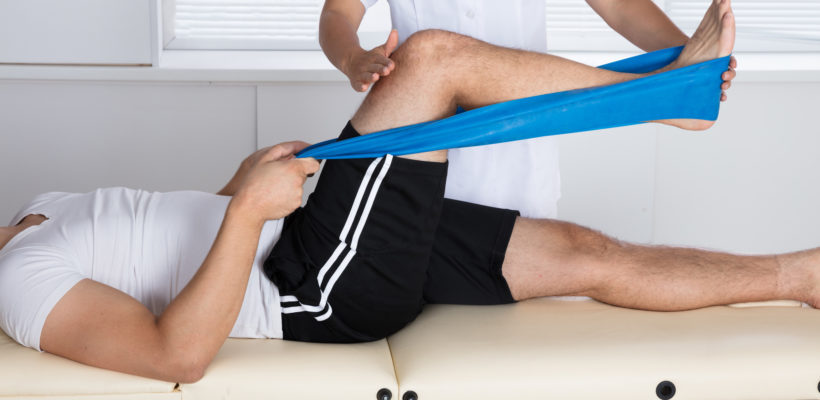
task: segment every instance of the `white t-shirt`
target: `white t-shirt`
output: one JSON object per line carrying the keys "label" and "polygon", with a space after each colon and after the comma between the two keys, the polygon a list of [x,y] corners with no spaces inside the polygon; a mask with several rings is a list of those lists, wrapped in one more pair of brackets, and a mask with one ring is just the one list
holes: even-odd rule
{"label": "white t-shirt", "polygon": [[[555,138],[546,137],[486,146],[450,150],[448,176],[445,197],[491,206],[519,210],[524,217],[545,218],[555,218],[557,214],[557,202],[560,197],[560,184],[558,146]],[[393,27],[398,30],[400,43],[416,31],[428,29],[440,29],[460,33],[500,46],[546,52],[546,18],[545,3],[541,0],[389,0]],[[367,8],[379,0],[361,0]]]}
{"label": "white t-shirt", "polygon": [[[82,279],[90,279],[113,287],[135,298],[157,316],[161,314],[192,278],[206,257],[222,222],[229,197],[193,191],[160,193],[122,188],[109,188],[83,194],[49,193],[38,196],[20,211],[11,222],[12,227],[29,214],[41,214],[49,218],[39,225],[30,227],[16,235],[0,252],[0,328],[19,343],[39,350],[41,330],[48,314],[64,294]],[[268,221],[264,226],[241,310],[230,336],[250,338],[282,338],[280,301],[277,287],[263,274],[262,265],[282,231],[282,220]]]}

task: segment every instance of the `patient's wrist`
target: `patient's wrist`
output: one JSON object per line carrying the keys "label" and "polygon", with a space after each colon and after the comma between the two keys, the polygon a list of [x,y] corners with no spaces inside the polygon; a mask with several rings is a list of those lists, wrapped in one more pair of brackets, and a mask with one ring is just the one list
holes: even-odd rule
{"label": "patient's wrist", "polygon": [[351,46],[350,50],[346,52],[340,63],[340,71],[344,73],[347,76],[352,79],[351,74],[352,73],[351,68],[353,68],[355,64],[355,60],[367,51],[359,46]]}
{"label": "patient's wrist", "polygon": [[247,194],[240,190],[231,198],[225,214],[225,220],[251,226],[262,226],[266,220],[256,204],[254,202]]}

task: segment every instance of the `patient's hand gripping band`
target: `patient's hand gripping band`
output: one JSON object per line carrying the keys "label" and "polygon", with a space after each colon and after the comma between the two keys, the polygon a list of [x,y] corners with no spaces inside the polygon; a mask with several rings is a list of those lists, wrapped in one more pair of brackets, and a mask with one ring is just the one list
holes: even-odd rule
{"label": "patient's hand gripping band", "polygon": [[[446,149],[475,146],[644,123],[653,120],[686,118],[690,119],[717,120],[721,94],[722,72],[728,69],[729,56],[629,81],[606,86],[558,92],[499,103],[460,113],[444,119],[386,130],[340,141],[333,139],[313,145],[298,153],[297,157],[312,157],[319,159],[371,158],[388,154],[401,155]],[[598,68],[627,73],[644,73],[653,71],[675,61],[683,46],[648,53],[603,65]]]}

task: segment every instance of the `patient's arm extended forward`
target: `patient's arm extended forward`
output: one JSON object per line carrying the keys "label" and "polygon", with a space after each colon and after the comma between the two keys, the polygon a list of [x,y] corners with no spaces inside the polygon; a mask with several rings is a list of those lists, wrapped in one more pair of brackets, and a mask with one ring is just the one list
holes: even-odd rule
{"label": "patient's arm extended forward", "polygon": [[51,353],[94,366],[174,382],[193,382],[199,380],[229,334],[240,311],[263,224],[266,220],[282,218],[301,204],[302,187],[307,175],[318,170],[318,163],[311,159],[292,159],[292,153],[281,145],[265,153],[247,173],[229,205],[221,227],[208,255],[195,276],[159,317],[155,317],[147,308],[126,294],[106,285],[89,280],[82,280],[62,298],[48,316],[41,337],[41,348]]}

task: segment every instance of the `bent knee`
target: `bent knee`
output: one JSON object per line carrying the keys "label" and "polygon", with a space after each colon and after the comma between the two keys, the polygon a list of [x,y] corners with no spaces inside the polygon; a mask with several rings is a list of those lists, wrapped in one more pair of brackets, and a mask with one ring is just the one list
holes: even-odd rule
{"label": "bent knee", "polygon": [[433,44],[442,45],[446,45],[451,44],[463,38],[467,38],[467,36],[454,32],[438,29],[426,29],[415,32],[408,37],[402,46],[428,46]]}
{"label": "bent knee", "polygon": [[470,38],[459,34],[447,31],[435,29],[419,31],[414,33],[395,51],[391,57],[397,64],[414,65],[427,65],[436,63],[440,63],[455,54],[455,50],[466,43],[464,42]]}

